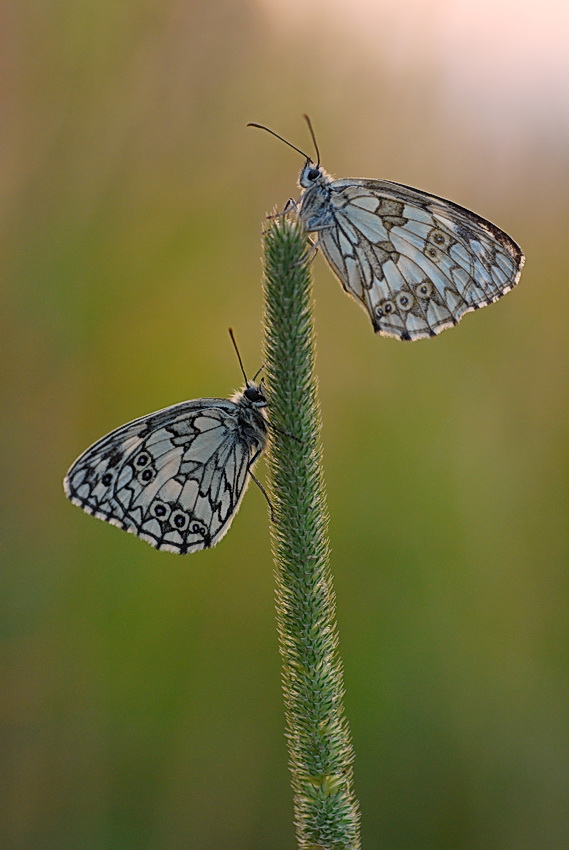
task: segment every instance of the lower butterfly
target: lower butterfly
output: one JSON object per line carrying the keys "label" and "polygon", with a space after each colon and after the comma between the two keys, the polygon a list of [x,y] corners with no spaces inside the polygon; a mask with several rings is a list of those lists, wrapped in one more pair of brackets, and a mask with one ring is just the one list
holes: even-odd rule
{"label": "lower butterfly", "polygon": [[69,499],[88,513],[134,534],[158,549],[180,554],[187,554],[214,546],[227,532],[247,487],[254,463],[265,448],[269,424],[264,409],[268,403],[262,382],[246,381],[246,387],[230,399],[206,398],[186,401],[147,415],[121,426],[92,445],[74,462],[64,480],[64,490]]}
{"label": "lower butterfly", "polygon": [[436,336],[446,328],[456,325],[464,314],[495,302],[517,285],[525,259],[521,249],[506,233],[487,220],[449,200],[390,181],[358,178],[334,179],[321,167],[318,149],[310,121],[305,115],[316,150],[316,161],[269,128],[256,124],[249,125],[266,130],[307,158],[298,178],[303,192],[294,207],[307,232],[316,234],[316,243],[343,287],[368,313],[376,333],[404,340],[414,340]]}

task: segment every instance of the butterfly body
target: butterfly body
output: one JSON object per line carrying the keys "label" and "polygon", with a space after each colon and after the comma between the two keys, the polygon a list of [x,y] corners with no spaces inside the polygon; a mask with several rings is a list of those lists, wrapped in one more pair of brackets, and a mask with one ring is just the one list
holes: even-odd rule
{"label": "butterfly body", "polygon": [[205,398],[183,402],[137,419],[113,431],[86,450],[73,464],[63,482],[66,495],[86,512],[136,535],[158,549],[183,554],[214,546],[227,532],[247,486],[252,466],[266,444],[268,425],[264,410],[267,401],[262,384],[250,383],[231,399]]}
{"label": "butterfly body", "polygon": [[396,183],[380,180],[352,178],[335,180],[318,164],[308,160],[300,173],[299,183],[303,191],[296,209],[307,232],[317,234],[317,244],[344,288],[369,314],[374,330],[382,335],[411,340],[434,336],[457,323],[464,314],[494,302],[513,288],[518,281],[524,261],[522,250],[506,233],[490,222],[451,201]]}

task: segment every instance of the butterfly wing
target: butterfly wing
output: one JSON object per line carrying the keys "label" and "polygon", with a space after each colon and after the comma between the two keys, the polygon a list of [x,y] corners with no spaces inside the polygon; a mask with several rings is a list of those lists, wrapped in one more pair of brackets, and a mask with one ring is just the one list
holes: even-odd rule
{"label": "butterfly wing", "polygon": [[375,331],[383,335],[410,340],[434,336],[457,323],[464,314],[494,302],[514,287],[519,279],[524,257],[518,245],[502,230],[474,213],[450,201],[393,182],[361,179],[332,180],[323,226],[313,228],[319,231],[318,244],[346,291],[354,297],[369,314]]}
{"label": "butterfly wing", "polygon": [[238,405],[227,399],[202,399],[181,403],[133,421],[113,431],[86,450],[73,464],[63,482],[66,495],[86,512],[134,534],[159,549],[182,554],[190,553],[215,545],[227,532],[248,483],[248,471],[256,445],[239,426]]}

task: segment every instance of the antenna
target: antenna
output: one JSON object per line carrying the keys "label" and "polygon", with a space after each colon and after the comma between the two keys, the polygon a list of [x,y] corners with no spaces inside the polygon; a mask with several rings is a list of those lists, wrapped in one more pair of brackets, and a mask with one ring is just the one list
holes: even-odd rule
{"label": "antenna", "polygon": [[[297,147],[281,136],[274,131],[267,127],[256,123],[251,122],[246,125],[248,126],[255,127],[266,131],[285,143],[303,156],[309,161],[312,161],[311,157]],[[309,121],[309,126],[312,130],[310,123]]]}
{"label": "antenna", "polygon": [[316,153],[317,157],[317,167],[321,166],[320,165],[320,154],[312,124],[310,119],[307,114],[303,114],[303,118],[306,120],[312,139]]}
{"label": "antenna", "polygon": [[240,367],[247,386],[249,386],[249,382],[246,375],[240,354],[234,335],[232,328],[228,328],[229,332],[234,348],[236,352]]}

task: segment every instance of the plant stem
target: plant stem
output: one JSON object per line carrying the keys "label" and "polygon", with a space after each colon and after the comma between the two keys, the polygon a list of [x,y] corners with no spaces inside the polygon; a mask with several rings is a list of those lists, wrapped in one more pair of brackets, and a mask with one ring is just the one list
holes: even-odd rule
{"label": "plant stem", "polygon": [[298,845],[301,850],[359,850],[359,806],[353,792],[353,752],[343,706],[344,689],[335,616],[335,598],[329,562],[328,526],[319,437],[321,423],[314,366],[315,349],[312,312],[311,279],[306,237],[298,223],[282,217],[273,220],[265,236],[265,357],[269,403],[269,417],[273,425],[268,456],[275,516],[272,526],[272,541],[276,578],[276,605],[280,652],[283,660],[283,688]]}

